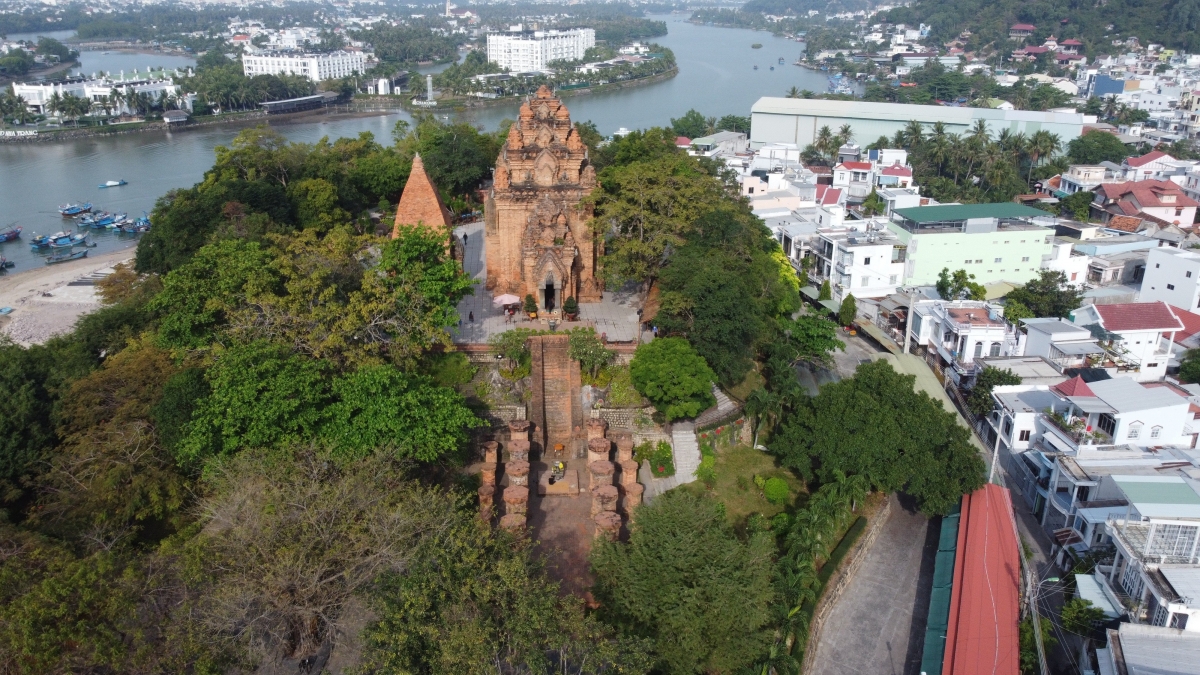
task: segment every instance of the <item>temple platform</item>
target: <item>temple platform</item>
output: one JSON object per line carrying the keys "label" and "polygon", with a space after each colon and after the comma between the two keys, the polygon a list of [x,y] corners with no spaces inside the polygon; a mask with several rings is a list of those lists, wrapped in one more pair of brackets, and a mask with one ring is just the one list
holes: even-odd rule
{"label": "temple platform", "polygon": [[548,483],[551,473],[550,469],[544,469],[539,472],[538,487],[537,492],[539,496],[569,496],[573,497],[579,495],[579,485],[578,474],[575,469],[566,469],[563,479],[557,481],[553,484]]}

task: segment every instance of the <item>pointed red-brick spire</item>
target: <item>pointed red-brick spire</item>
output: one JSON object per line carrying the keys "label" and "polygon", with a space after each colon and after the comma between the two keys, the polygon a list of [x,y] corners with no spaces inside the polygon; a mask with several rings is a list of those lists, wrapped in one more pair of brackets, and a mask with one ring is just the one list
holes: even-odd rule
{"label": "pointed red-brick spire", "polygon": [[397,210],[392,234],[392,238],[398,237],[400,226],[412,226],[422,223],[426,226],[441,229],[450,227],[452,223],[452,216],[442,201],[436,188],[426,172],[419,154],[414,157],[410,175],[403,191]]}

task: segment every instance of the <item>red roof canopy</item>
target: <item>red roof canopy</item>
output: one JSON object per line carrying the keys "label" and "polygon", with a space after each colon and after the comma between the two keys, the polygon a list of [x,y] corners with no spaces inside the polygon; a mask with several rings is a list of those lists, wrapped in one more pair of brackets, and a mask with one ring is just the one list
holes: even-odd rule
{"label": "red roof canopy", "polygon": [[1125,164],[1135,167],[1139,167],[1165,157],[1171,160],[1171,158],[1167,153],[1156,150],[1138,157],[1130,157],[1125,159]]}
{"label": "red roof canopy", "polygon": [[872,164],[868,162],[848,161],[850,162],[843,162],[837,166],[842,167],[852,170],[867,171],[872,170]]}
{"label": "red roof canopy", "polygon": [[1184,325],[1165,302],[1157,301],[1155,302],[1094,305],[1095,310],[1100,316],[1104,328],[1111,332],[1147,330],[1176,331],[1184,329]]}
{"label": "red roof canopy", "polygon": [[1033,31],[1037,27],[1031,24],[1018,23],[1013,25],[1009,30],[1018,30]]}
{"label": "red roof canopy", "polygon": [[1088,386],[1081,377],[1078,376],[1053,386],[1051,390],[1065,397],[1074,396],[1096,397],[1094,393]]}

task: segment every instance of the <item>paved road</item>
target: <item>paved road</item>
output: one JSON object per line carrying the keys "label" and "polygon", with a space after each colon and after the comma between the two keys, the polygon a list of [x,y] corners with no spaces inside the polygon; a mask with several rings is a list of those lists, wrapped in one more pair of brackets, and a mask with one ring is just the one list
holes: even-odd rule
{"label": "paved road", "polygon": [[937,541],[937,529],[906,500],[893,503],[891,514],[852,581],[834,607],[823,628],[813,672],[819,675],[919,675],[920,664]]}

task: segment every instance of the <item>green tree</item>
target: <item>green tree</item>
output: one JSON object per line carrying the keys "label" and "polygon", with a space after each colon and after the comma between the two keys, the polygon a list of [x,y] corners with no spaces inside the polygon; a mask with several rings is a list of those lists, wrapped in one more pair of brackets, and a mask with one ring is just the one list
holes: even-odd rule
{"label": "green tree", "polygon": [[11,342],[7,336],[0,336],[0,399],[5,401],[5,414],[0,416],[0,503],[7,503],[18,498],[23,493],[23,485],[31,476],[37,465],[57,440],[51,416],[53,399],[47,384],[53,357],[45,347],[24,348]]}
{"label": "green tree", "polygon": [[1060,201],[1059,206],[1061,215],[1082,222],[1088,222],[1090,219],[1090,206],[1095,194],[1090,191],[1081,191],[1072,194]]}
{"label": "green tree", "polygon": [[818,300],[832,300],[832,292],[830,283],[828,279],[822,281],[819,291]]}
{"label": "green tree", "polygon": [[879,196],[873,187],[871,192],[865,199],[862,205],[862,215],[865,217],[870,217],[882,214],[886,209],[886,202]]}
{"label": "green tree", "polygon": [[743,133],[749,135],[751,131],[751,120],[749,116],[725,115],[719,119],[716,125],[718,129],[726,131],[731,131]]}
{"label": "green tree", "polygon": [[716,377],[702,358],[684,338],[660,338],[639,346],[630,365],[631,375],[636,389],[670,420],[695,417],[716,403],[711,390]]}
{"label": "green tree", "polygon": [[1068,317],[1071,311],[1079,307],[1082,300],[1082,291],[1069,284],[1065,272],[1050,270],[1041,270],[1038,277],[1015,289],[1006,296],[1007,303],[1018,303],[1028,309],[1033,317]]}
{"label": "green tree", "polygon": [[1181,360],[1179,374],[1179,378],[1183,381],[1189,383],[1196,383],[1200,382],[1200,350],[1196,349],[1189,349],[1184,355]]}
{"label": "green tree", "polygon": [[944,300],[959,300],[964,298],[972,300],[983,300],[987,293],[982,285],[974,282],[975,276],[963,270],[958,270],[951,274],[948,268],[943,268],[939,275],[936,287],[939,294]]}
{"label": "green tree", "polygon": [[671,119],[671,126],[673,130],[677,135],[686,137],[692,139],[705,136],[707,127],[706,121],[703,115],[694,109],[690,109],[680,118],[675,118]]}
{"label": "green tree", "polygon": [[1096,630],[1106,619],[1104,611],[1087,600],[1080,597],[1076,597],[1069,600],[1064,604],[1060,613],[1062,628],[1069,632],[1086,638],[1092,635]]}
{"label": "green tree", "polygon": [[842,326],[850,326],[857,314],[857,307],[855,297],[851,294],[847,294],[840,306],[838,312],[838,321]]}
{"label": "green tree", "polygon": [[1097,164],[1104,161],[1109,161],[1119,163],[1132,153],[1114,134],[1101,130],[1093,130],[1073,140],[1068,144],[1068,156],[1071,162],[1077,164]]}
{"label": "green tree", "polygon": [[740,541],[728,525],[718,502],[681,491],[670,491],[641,509],[632,524],[629,543],[601,543],[592,550],[592,569],[596,579],[595,593],[603,616],[625,634],[651,637],[660,668],[669,673],[731,672],[750,665],[771,643],[768,629],[773,544],[768,533],[755,533],[746,542]]}
{"label": "green tree", "polygon": [[612,362],[615,352],[606,348],[593,328],[576,328],[569,331],[569,343],[568,352],[570,358],[580,362],[581,368],[593,378],[597,376],[600,369]]}
{"label": "green tree", "polygon": [[[1036,675],[1041,672],[1040,662],[1032,619],[1025,619],[1019,623],[1019,653],[1020,671],[1022,675]],[[1059,642],[1054,635],[1052,622],[1046,617],[1040,617],[1039,623],[1044,652],[1048,655]]]}
{"label": "green tree", "polygon": [[1022,383],[1021,378],[1008,369],[1002,369],[986,366],[976,378],[975,383],[971,389],[967,401],[969,409],[976,415],[984,415],[990,412],[994,406],[991,396],[994,386],[1017,385]]}

